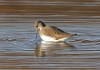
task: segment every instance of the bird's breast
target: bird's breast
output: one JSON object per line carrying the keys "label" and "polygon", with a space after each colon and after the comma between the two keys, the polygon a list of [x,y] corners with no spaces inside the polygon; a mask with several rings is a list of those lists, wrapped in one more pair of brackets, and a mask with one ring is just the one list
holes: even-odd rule
{"label": "bird's breast", "polygon": [[49,36],[41,35],[41,38],[45,41],[54,41],[55,39]]}

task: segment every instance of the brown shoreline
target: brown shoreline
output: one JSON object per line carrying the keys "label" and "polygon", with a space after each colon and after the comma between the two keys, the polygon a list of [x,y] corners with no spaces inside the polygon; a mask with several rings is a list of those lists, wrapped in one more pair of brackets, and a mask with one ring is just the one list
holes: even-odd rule
{"label": "brown shoreline", "polygon": [[100,9],[99,1],[94,0],[90,1],[92,0],[81,0],[83,1],[77,0],[72,1],[74,0],[61,0],[63,1],[57,0],[52,0],[54,1],[46,0],[48,1],[44,0],[43,1],[39,0],[33,0],[29,1],[27,0],[23,1],[17,0],[18,1],[14,0],[9,0],[11,1],[4,1],[0,3],[0,4],[4,3],[2,4],[4,5],[0,5],[0,14],[15,14],[19,15],[24,14],[24,15],[31,14],[33,15],[37,13],[37,14],[42,13],[42,14],[47,13],[47,14],[51,13],[53,14],[57,13],[55,14],[59,14],[68,15],[66,14],[73,15],[77,15],[81,16],[79,15],[92,16],[100,16],[100,12],[98,11],[100,11],[99,7]]}

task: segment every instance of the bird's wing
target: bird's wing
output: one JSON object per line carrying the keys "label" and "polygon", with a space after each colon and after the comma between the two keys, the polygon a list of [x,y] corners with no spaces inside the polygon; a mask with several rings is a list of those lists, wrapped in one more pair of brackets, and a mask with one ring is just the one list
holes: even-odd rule
{"label": "bird's wing", "polygon": [[65,37],[70,36],[70,34],[65,32],[62,30],[56,27],[52,26],[48,26],[46,27],[45,27],[43,31],[42,31],[45,35],[50,36],[56,39],[64,38]]}

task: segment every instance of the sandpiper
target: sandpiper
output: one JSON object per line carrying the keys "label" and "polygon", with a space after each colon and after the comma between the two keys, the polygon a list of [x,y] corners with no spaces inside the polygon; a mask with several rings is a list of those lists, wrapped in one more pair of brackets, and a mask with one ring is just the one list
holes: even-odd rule
{"label": "sandpiper", "polygon": [[45,23],[41,21],[36,21],[34,26],[39,33],[41,38],[42,38],[43,41],[52,42],[57,42],[64,41],[72,36],[76,35],[75,34],[73,35],[63,31],[63,30],[60,29],[54,26],[51,26],[45,25]]}

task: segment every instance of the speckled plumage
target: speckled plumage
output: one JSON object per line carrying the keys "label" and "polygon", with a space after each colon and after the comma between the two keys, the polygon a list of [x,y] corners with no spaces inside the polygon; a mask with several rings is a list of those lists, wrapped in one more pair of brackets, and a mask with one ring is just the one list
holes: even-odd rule
{"label": "speckled plumage", "polygon": [[68,38],[72,36],[72,35],[66,32],[65,32],[62,30],[54,26],[49,26],[45,25],[42,21],[36,21],[35,24],[35,28],[37,28],[40,34],[41,38],[46,41],[48,41],[50,40],[46,40],[42,38],[44,37],[41,36],[46,36],[46,38],[49,37],[47,38],[52,38],[50,41],[54,41],[52,40],[57,41],[64,41]]}
{"label": "speckled plumage", "polygon": [[57,28],[53,26],[44,26],[46,27],[42,28],[41,29],[39,32],[41,36],[44,35],[49,36],[57,40],[62,38],[69,37],[72,35],[70,34],[65,32],[60,29]]}

